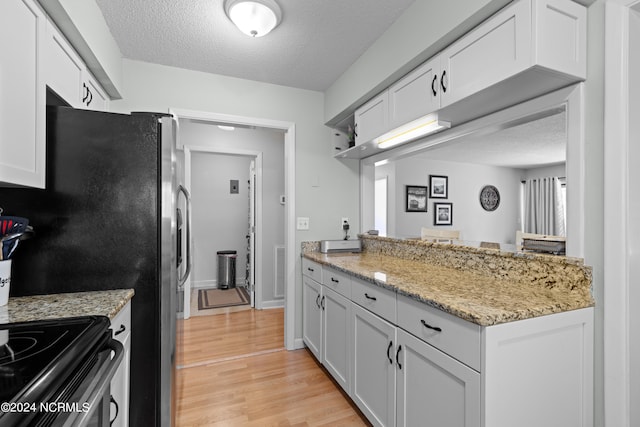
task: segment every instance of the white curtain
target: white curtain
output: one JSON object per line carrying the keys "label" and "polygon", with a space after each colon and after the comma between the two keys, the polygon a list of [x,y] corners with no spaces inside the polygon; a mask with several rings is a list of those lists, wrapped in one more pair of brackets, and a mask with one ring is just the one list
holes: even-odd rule
{"label": "white curtain", "polygon": [[561,183],[558,177],[550,177],[546,178],[531,179],[525,181],[525,200],[524,232],[549,235],[561,236],[565,236],[565,204],[561,189]]}

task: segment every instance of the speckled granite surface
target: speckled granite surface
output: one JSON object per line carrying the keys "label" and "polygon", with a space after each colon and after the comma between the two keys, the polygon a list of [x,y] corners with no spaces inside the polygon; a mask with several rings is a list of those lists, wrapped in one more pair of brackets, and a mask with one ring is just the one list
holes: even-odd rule
{"label": "speckled granite surface", "polygon": [[535,254],[505,254],[491,249],[454,247],[426,242],[404,241],[377,237],[363,239],[364,252],[357,254],[325,254],[303,250],[303,256],[322,264],[328,265],[351,275],[405,295],[482,326],[487,326],[549,314],[594,306],[591,290],[591,269],[583,265],[581,260]]}
{"label": "speckled granite surface", "polygon": [[123,289],[121,290],[95,291],[85,292],[17,297],[10,298],[7,305],[0,307],[0,324],[26,321],[50,319],[91,315],[99,315],[106,316],[112,319],[126,304],[134,295],[134,289]]}

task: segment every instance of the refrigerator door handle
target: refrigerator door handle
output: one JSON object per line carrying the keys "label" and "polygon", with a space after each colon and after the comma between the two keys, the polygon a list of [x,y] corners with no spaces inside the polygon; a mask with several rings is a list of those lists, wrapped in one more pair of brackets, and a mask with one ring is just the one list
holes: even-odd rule
{"label": "refrigerator door handle", "polygon": [[192,267],[191,248],[191,242],[190,221],[191,217],[190,213],[191,207],[191,199],[189,191],[182,185],[178,185],[178,193],[182,193],[185,197],[185,204],[186,208],[185,215],[186,246],[185,250],[186,256],[186,268],[183,276],[179,277],[178,282],[178,289],[183,290],[184,285],[190,273]]}

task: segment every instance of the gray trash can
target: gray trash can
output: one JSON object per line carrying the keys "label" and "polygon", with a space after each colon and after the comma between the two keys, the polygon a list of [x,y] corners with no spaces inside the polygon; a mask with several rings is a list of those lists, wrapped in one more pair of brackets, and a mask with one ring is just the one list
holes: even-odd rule
{"label": "gray trash can", "polygon": [[224,289],[235,288],[236,284],[236,264],[237,252],[234,250],[217,251],[218,270],[217,283],[219,289]]}

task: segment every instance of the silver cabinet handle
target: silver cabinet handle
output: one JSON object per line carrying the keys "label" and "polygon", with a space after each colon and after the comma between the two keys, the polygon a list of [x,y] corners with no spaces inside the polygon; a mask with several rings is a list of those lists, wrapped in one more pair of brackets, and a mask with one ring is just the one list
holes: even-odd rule
{"label": "silver cabinet handle", "polygon": [[185,198],[186,204],[186,210],[185,214],[186,218],[185,222],[186,236],[186,268],[183,276],[180,277],[178,281],[178,289],[182,290],[192,268],[191,249],[190,214],[191,204],[191,199],[190,194],[186,188],[181,185],[178,185],[178,192],[183,194]]}

